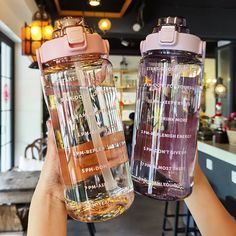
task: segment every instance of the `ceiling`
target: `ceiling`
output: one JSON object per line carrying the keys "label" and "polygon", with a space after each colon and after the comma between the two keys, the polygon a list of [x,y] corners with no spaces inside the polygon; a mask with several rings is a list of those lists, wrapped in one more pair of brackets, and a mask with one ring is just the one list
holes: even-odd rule
{"label": "ceiling", "polygon": [[100,5],[96,7],[93,7],[89,5],[88,0],[71,1],[65,0],[53,0],[55,4],[57,12],[58,15],[63,16],[71,15],[72,16],[79,16],[100,17],[106,17],[119,18],[123,16],[130,4],[131,4],[132,0],[117,0],[113,1],[107,0],[102,0]]}
{"label": "ceiling", "polygon": [[[158,17],[165,16],[184,16],[190,29],[191,33],[195,34],[206,40],[207,40],[207,52],[208,56],[214,56],[217,40],[236,40],[236,0],[206,0],[202,1],[196,0],[131,0],[101,0],[101,6],[97,7],[90,7],[87,0],[34,0],[38,4],[43,3],[54,20],[66,15],[85,15],[86,22],[93,28],[98,31],[97,23],[103,15],[109,17],[112,23],[112,27],[110,31],[105,34],[102,33],[104,38],[108,38],[111,45],[111,54],[139,54],[139,43],[146,35],[150,33],[157,22]],[[143,2],[144,2],[143,14],[144,26],[139,32],[134,32],[132,29],[133,24],[136,22],[139,10]],[[121,43],[122,39],[125,45],[129,45],[124,47]],[[86,16],[89,11],[90,17]],[[125,9],[122,9],[126,3]]]}

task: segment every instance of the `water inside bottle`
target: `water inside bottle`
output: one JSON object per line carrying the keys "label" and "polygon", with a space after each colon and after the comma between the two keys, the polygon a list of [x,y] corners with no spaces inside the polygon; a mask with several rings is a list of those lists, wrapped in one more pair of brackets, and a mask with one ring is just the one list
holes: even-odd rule
{"label": "water inside bottle", "polygon": [[[86,180],[79,183],[66,189],[65,192],[65,199],[67,206],[68,212],[73,218],[83,222],[95,222],[108,220],[117,216],[123,213],[130,206],[133,201],[133,193],[131,189],[127,187],[125,183],[121,183],[127,181],[122,179],[122,173],[118,172],[126,172],[128,169],[128,163],[124,163],[111,169],[111,170],[115,179],[117,174],[120,176],[116,180],[118,184],[116,189],[110,191],[106,191],[103,180],[103,177],[99,174],[95,176],[87,178]],[[89,194],[89,200],[87,199],[87,194]],[[101,179],[100,183],[97,182]],[[129,173],[123,173],[126,175]],[[84,191],[85,188],[88,191]]]}
{"label": "water inside bottle", "polygon": [[188,64],[176,65],[153,62],[153,59],[146,59],[145,65],[141,65],[141,82],[139,86],[136,110],[136,117],[134,130],[133,149],[133,155],[131,165],[133,182],[136,191],[147,196],[161,200],[176,200],[185,198],[191,193],[193,182],[193,171],[195,159],[196,143],[196,139],[199,113],[201,88],[201,67],[197,64]]}
{"label": "water inside bottle", "polygon": [[65,187],[65,199],[68,211],[71,217],[80,221],[89,222],[105,221],[119,215],[127,209],[131,204],[133,200],[133,186],[129,171],[128,159],[123,131],[123,127],[118,109],[116,89],[108,84],[99,81],[100,85],[92,83],[91,81],[97,79],[96,76],[100,70],[101,66],[86,66],[84,71],[82,72],[88,86],[83,86],[75,70],[63,64],[63,68],[57,67],[48,71],[45,76],[44,83],[44,88],[53,125],[61,166],[62,173]]}

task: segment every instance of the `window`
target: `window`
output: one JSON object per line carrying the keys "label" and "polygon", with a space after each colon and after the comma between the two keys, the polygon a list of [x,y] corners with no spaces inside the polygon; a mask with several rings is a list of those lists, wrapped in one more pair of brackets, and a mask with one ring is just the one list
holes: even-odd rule
{"label": "window", "polygon": [[1,135],[0,140],[0,172],[5,171],[10,169],[14,164],[14,151],[13,147],[14,141],[14,118],[13,120],[14,113],[13,109],[14,97],[14,55],[14,43],[10,39],[0,32],[0,74],[1,78],[0,95],[1,93],[0,100],[0,119],[1,123],[0,130]]}

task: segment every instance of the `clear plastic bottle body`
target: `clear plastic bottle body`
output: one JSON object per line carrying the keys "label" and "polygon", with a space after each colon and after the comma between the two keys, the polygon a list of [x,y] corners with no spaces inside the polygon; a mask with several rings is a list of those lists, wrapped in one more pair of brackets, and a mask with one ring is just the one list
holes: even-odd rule
{"label": "clear plastic bottle body", "polygon": [[119,113],[112,73],[112,67],[109,61],[96,54],[90,54],[63,58],[54,60],[47,63],[43,64],[43,74],[42,81],[45,97],[51,117],[54,130],[65,188],[65,200],[69,214],[75,219],[85,222],[91,222],[104,221],[119,215],[127,209],[131,204],[133,200],[133,187],[129,169],[127,153],[123,131],[123,128]]}
{"label": "clear plastic bottle body", "polygon": [[139,83],[137,93],[137,99],[135,117],[131,163],[131,170],[135,191],[144,195],[161,200],[179,200],[184,198],[191,193],[193,184],[193,174],[195,159],[200,102],[201,95],[202,69],[202,64],[195,54],[180,51],[162,50],[148,52],[140,63]]}

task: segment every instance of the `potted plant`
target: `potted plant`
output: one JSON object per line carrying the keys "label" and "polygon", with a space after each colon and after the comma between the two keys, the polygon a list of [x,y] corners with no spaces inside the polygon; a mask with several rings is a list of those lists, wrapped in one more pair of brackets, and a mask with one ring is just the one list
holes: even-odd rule
{"label": "potted plant", "polygon": [[227,133],[229,141],[229,144],[235,146],[236,146],[236,112],[234,112],[230,114],[227,118]]}

